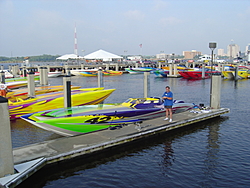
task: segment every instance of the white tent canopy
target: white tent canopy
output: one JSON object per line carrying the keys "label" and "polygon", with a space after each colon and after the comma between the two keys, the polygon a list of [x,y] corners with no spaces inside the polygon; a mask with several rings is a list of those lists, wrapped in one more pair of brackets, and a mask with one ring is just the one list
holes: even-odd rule
{"label": "white tent canopy", "polygon": [[63,60],[76,59],[83,59],[83,57],[75,54],[66,54],[62,56],[61,56],[55,59],[59,60]]}
{"label": "white tent canopy", "polygon": [[112,61],[112,59],[122,59],[122,57],[111,53],[100,49],[100,50],[97,51],[92,53],[85,56],[83,57],[86,59],[91,59],[93,60],[100,59],[104,61]]}

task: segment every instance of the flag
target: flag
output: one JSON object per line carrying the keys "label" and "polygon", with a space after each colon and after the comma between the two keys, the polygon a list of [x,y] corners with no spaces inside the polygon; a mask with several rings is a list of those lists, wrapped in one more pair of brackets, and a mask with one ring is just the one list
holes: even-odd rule
{"label": "flag", "polygon": [[141,47],[139,48],[142,48],[142,44],[138,45]]}

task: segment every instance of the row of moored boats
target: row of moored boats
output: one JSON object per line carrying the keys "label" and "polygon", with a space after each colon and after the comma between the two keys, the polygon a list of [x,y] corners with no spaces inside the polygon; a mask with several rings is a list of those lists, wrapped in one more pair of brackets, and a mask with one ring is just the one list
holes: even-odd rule
{"label": "row of moored boats", "polygon": [[[85,134],[97,131],[120,128],[120,127],[159,117],[164,118],[165,112],[162,99],[157,97],[141,98],[130,98],[127,100],[117,104],[102,104],[104,100],[110,96],[116,89],[106,89],[102,87],[94,88],[82,88],[79,86],[71,86],[71,107],[67,108],[64,107],[65,98],[62,85],[56,86],[43,86],[35,87],[35,96],[29,98],[26,79],[26,85],[8,85],[8,83],[14,83],[25,82],[25,78],[21,81],[15,81],[13,77],[10,79],[6,79],[9,91],[7,94],[10,120],[15,120],[20,118],[34,125],[46,130],[51,131],[64,136],[68,136],[80,134]],[[182,101],[175,101],[173,108],[174,113],[176,113],[192,109],[197,107],[195,104]]]}

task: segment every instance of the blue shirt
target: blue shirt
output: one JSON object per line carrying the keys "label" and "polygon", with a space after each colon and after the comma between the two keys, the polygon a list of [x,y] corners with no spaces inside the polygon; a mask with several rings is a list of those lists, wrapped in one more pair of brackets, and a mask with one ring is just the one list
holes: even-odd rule
{"label": "blue shirt", "polygon": [[161,96],[164,97],[171,97],[172,99],[171,100],[167,99],[163,99],[164,101],[164,106],[173,106],[173,94],[170,90],[170,92],[163,92],[165,93]]}

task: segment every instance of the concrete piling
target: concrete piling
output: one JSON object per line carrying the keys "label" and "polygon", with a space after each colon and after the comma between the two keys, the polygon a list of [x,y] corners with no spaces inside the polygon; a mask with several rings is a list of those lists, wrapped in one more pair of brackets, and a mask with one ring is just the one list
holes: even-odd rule
{"label": "concrete piling", "polygon": [[239,79],[238,70],[238,65],[236,65],[234,74],[234,76],[235,74],[234,79],[237,80]]}
{"label": "concrete piling", "polygon": [[177,64],[174,64],[174,75],[176,76],[178,72],[177,69]]}
{"label": "concrete piling", "polygon": [[173,74],[173,67],[171,62],[169,65],[169,76],[172,76]]}
{"label": "concrete piling", "polygon": [[160,68],[161,70],[162,64],[161,62],[160,62],[158,62],[158,68]]}
{"label": "concrete piling", "polygon": [[8,67],[9,72],[12,73],[12,66],[10,64]]}
{"label": "concrete piling", "polygon": [[14,174],[14,163],[12,149],[11,133],[10,128],[10,123],[9,114],[8,101],[7,99],[1,96],[0,97],[0,120],[1,118],[0,125],[0,170],[0,178],[5,176],[8,175]]}
{"label": "concrete piling", "polygon": [[221,88],[221,74],[216,74],[218,75],[212,75],[211,80],[211,86],[210,90],[211,88],[210,97],[210,107],[214,109],[218,109],[220,108],[220,104]]}
{"label": "concrete piling", "polygon": [[48,71],[47,67],[42,67],[44,68],[40,70],[42,70],[42,73],[40,73],[40,77],[42,74],[42,78],[43,82],[42,80],[43,84],[41,85],[48,85]]}
{"label": "concrete piling", "polygon": [[202,79],[205,79],[205,66],[203,62],[202,65]]}
{"label": "concrete piling", "polygon": [[149,96],[150,86],[150,82],[149,75],[150,77],[150,72],[144,72],[144,98],[147,98]]}
{"label": "concrete piling", "polygon": [[196,64],[194,60],[192,65],[194,69]]}
{"label": "concrete piling", "polygon": [[63,77],[63,81],[64,93],[64,107],[66,108],[71,107],[71,85],[70,76],[67,75]]}
{"label": "concrete piling", "polygon": [[109,70],[109,64],[107,63],[105,64],[106,68],[105,70]]}
{"label": "concrete piling", "polygon": [[14,65],[12,68],[12,73],[15,78],[18,74],[19,70],[17,69],[19,69],[18,65]]}
{"label": "concrete piling", "polygon": [[0,73],[0,82],[3,82],[5,85],[5,73],[6,72],[2,71]]}
{"label": "concrete piling", "polygon": [[81,70],[85,69],[84,68],[84,64],[82,62],[81,64]]}
{"label": "concrete piling", "polygon": [[44,67],[39,67],[38,69],[40,73],[40,85],[45,85],[44,82],[44,77],[43,79],[44,73],[43,75],[44,70],[43,72]]}
{"label": "concrete piling", "polygon": [[23,76],[23,77],[27,77],[27,70],[25,65],[22,72]]}
{"label": "concrete piling", "polygon": [[34,76],[34,72],[30,72],[30,74],[29,72],[27,77],[28,81],[28,96],[30,97],[34,97],[35,95],[35,83]]}
{"label": "concrete piling", "polygon": [[98,87],[104,87],[103,80],[103,76],[102,69],[99,69],[98,72]]}

